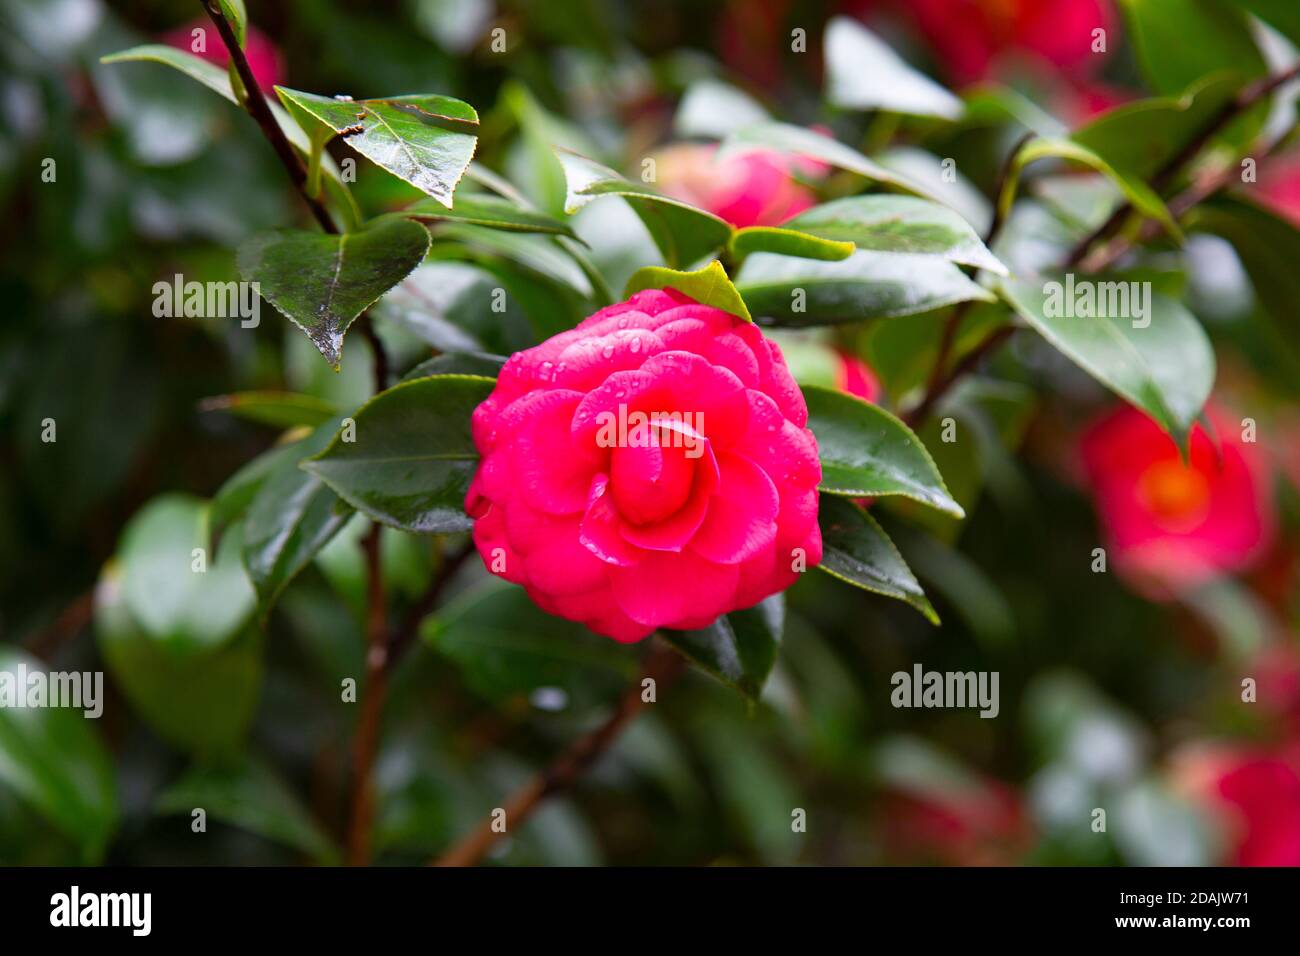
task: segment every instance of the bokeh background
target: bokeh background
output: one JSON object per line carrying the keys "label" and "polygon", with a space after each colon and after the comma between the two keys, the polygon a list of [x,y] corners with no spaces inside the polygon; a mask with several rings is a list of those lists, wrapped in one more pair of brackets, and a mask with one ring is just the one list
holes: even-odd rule
{"label": "bokeh background", "polygon": [[[1249,257],[1300,248],[1300,162],[1281,148],[1238,197],[1263,223],[1240,244],[1198,234],[1183,252],[1151,254],[1144,275],[1186,293],[1214,341],[1220,370],[1212,410],[1222,451],[1201,435],[1189,470],[1159,433],[1031,336],[1021,336],[945,408],[980,438],[952,447],[924,434],[970,518],[959,525],[877,508],[944,620],[937,629],[912,610],[812,574],[790,591],[782,657],[759,705],[696,673],[647,710],[585,778],[492,852],[498,864],[1300,864],[1300,668],[1297,546],[1300,425],[1295,276]],[[0,294],[0,642],[58,669],[104,670],[105,616],[96,620],[94,590],[133,516],[164,494],[206,499],[280,433],[203,402],[241,389],[286,388],[354,408],[369,395],[365,341],[353,335],[337,376],[269,305],[253,334],[219,320],[155,319],[152,288],[158,279],[235,279],[233,247],[257,230],[303,221],[303,210],[254,125],[236,109],[160,65],[100,66],[98,57],[151,39],[184,44],[200,8],[183,0],[0,0]],[[483,119],[478,159],[553,212],[564,196],[542,154],[558,141],[634,175],[644,155],[659,155],[661,184],[746,223],[775,221],[840,185],[829,171],[758,160],[722,172],[681,145],[762,109],[785,121],[817,127],[918,174],[954,156],[962,211],[983,230],[1001,159],[1025,128],[1008,109],[987,108],[951,125],[834,109],[822,97],[821,34],[833,14],[860,19],[931,76],[982,101],[1045,111],[1068,127],[1150,92],[1120,13],[1104,0],[909,0],[847,3],[524,0],[250,1],[250,57],[263,80],[327,94],[449,93],[476,105]],[[356,520],[290,588],[266,625],[228,645],[221,661],[182,672],[149,708],[111,672],[101,721],[51,714],[33,752],[0,712],[0,863],[261,864],[338,860],[355,708],[338,702],[339,680],[363,673],[361,519]],[[419,863],[447,847],[568,741],[600,720],[636,671],[635,652],[595,638],[577,640],[560,666],[526,641],[549,626],[524,598],[472,567],[453,582],[452,640],[419,643],[395,677],[377,770],[376,856],[381,863]],[[543,268],[513,273],[492,250],[421,273],[384,304],[383,339],[405,367],[449,335],[502,355],[533,343],[538,311],[565,325],[591,311],[580,292]],[[800,373],[893,405],[923,382],[943,317],[926,315],[782,342]],[[892,708],[890,676],[919,662],[928,670],[999,671],[1001,714]],[[611,286],[660,258],[636,219],[614,200],[590,205],[574,221]],[[1091,180],[1043,176],[998,250],[1014,260],[1017,243],[1069,243]],[[388,533],[385,573],[399,606],[422,592],[434,562],[429,540]],[[355,193],[371,215],[418,198],[407,185],[362,162]],[[1282,37],[1259,28],[1257,42],[1273,63],[1295,57]],[[506,316],[491,312],[487,291],[508,279],[513,295]],[[208,833],[191,833],[189,808],[209,807]],[[44,418],[58,421],[57,443],[40,441]],[[1094,807],[1108,809],[1106,833],[1092,830]],[[1091,51],[1096,26],[1107,29],[1107,52]],[[791,831],[793,809],[806,810],[807,833]],[[793,28],[806,30],[807,52],[791,50]],[[492,51],[492,28],[505,28],[506,52]],[[1107,547],[1107,572],[1093,572],[1096,547]],[[56,160],[56,182],[40,180],[44,159]]]}

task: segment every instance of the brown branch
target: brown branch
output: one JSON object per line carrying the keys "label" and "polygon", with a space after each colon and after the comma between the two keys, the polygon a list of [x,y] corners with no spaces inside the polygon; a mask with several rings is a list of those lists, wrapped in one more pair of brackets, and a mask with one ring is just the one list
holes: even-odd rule
{"label": "brown branch", "polygon": [[244,104],[246,110],[258,124],[305,202],[324,231],[333,234],[339,232],[324,204],[307,192],[307,176],[306,169],[278,123],[235,35],[233,28],[216,3],[199,0],[218,32],[229,53],[231,60],[247,94]]}
{"label": "brown branch", "polygon": [[[1163,193],[1185,166],[1194,159],[1213,138],[1233,121],[1282,86],[1300,77],[1300,63],[1290,69],[1274,76],[1261,78],[1241,89],[1215,113],[1197,133],[1156,171],[1151,180],[1151,187],[1158,193]],[[1094,245],[1113,236],[1134,210],[1131,203],[1123,202],[1104,223],[1077,243],[1065,261],[1065,267],[1081,264]],[[1148,236],[1158,232],[1158,227],[1148,227]]]}
{"label": "brown branch", "polygon": [[927,392],[922,401],[905,415],[903,420],[912,427],[919,424],[958,380],[962,378],[989,354],[1006,341],[1018,328],[1014,325],[1003,325],[991,332],[978,344],[965,354],[961,360]]}
{"label": "brown branch", "polygon": [[380,550],[382,526],[376,521],[362,541],[366,562],[368,593],[366,625],[367,641],[366,672],[361,711],[353,743],[351,814],[348,835],[347,862],[351,865],[365,865],[369,860],[373,793],[371,771],[377,750],[387,682],[388,662],[388,646]]}
{"label": "brown branch", "polygon": [[90,623],[94,612],[94,586],[80,595],[61,611],[48,627],[30,636],[25,643],[27,648],[33,655],[47,661],[64,643],[77,635]]}
{"label": "brown branch", "polygon": [[390,637],[388,648],[389,667],[393,666],[414,640],[421,622],[438,604],[449,583],[466,560],[477,552],[473,540],[469,539],[460,547],[444,556],[441,565],[426,590],[407,612],[400,625]]}
{"label": "brown branch", "polygon": [[[642,695],[642,681],[638,680],[624,695],[612,716],[602,725],[573,743],[542,772],[534,777],[502,805],[506,827],[518,828],[527,821],[546,797],[569,788],[594,761],[606,751],[624,729],[646,705]],[[445,867],[473,866],[503,834],[493,829],[494,816],[491,816],[430,864]],[[675,681],[685,669],[684,659],[671,648],[656,646],[646,660],[644,677],[655,679],[656,696]]]}

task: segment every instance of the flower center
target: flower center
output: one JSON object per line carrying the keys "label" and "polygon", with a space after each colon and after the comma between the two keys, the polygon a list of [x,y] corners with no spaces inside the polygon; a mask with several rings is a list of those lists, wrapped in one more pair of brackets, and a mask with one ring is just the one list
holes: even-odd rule
{"label": "flower center", "polygon": [[683,442],[672,440],[678,433],[650,425],[639,425],[629,431],[626,443],[612,451],[610,470],[610,488],[614,504],[625,520],[634,525],[652,524],[674,514],[686,503],[691,491],[698,455],[692,456]]}
{"label": "flower center", "polygon": [[1177,460],[1164,460],[1152,465],[1140,475],[1138,491],[1140,499],[1158,521],[1166,526],[1185,529],[1195,525],[1204,518],[1209,509],[1210,495],[1209,483],[1203,474]]}

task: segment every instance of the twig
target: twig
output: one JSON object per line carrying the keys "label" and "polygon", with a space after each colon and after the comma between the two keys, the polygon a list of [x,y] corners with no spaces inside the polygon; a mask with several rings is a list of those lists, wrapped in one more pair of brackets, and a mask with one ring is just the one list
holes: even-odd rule
{"label": "twig", "polygon": [[[642,681],[639,680],[625,693],[613,715],[601,726],[573,743],[542,772],[533,778],[503,804],[505,826],[516,829],[526,822],[545,798],[570,787],[580,776],[618,737],[621,732],[645,706],[642,694]],[[503,834],[493,828],[494,818],[490,817],[430,864],[447,867],[475,865]],[[685,668],[684,659],[670,648],[656,646],[646,661],[645,676],[655,679],[656,696],[677,679]]]}
{"label": "twig", "polygon": [[94,586],[80,595],[61,611],[49,626],[28,638],[26,642],[27,649],[35,656],[47,660],[68,640],[80,633],[92,620],[94,609]]}
{"label": "twig", "polygon": [[306,169],[275,118],[229,22],[215,3],[199,0],[218,31],[247,94],[244,104],[247,111],[257,123],[284,166],[298,191],[325,232],[333,234],[339,232],[324,204],[307,192],[307,174]]}
{"label": "twig", "polygon": [[388,659],[390,669],[404,653],[414,638],[423,619],[436,607],[451,579],[468,558],[476,552],[474,541],[470,539],[457,549],[445,555],[442,563],[426,590],[411,607],[403,619],[401,624],[393,633],[388,644]]}
{"label": "twig", "polygon": [[[1254,106],[1281,86],[1300,77],[1300,63],[1290,69],[1274,76],[1262,78],[1244,87],[1218,110],[1188,143],[1164,163],[1152,177],[1151,186],[1158,193],[1163,193],[1184,166],[1196,157],[1213,138],[1236,118]],[[1067,267],[1080,264],[1094,245],[1115,233],[1133,210],[1131,203],[1123,202],[1103,224],[1081,240],[1072,250],[1065,263]],[[1152,236],[1159,229],[1151,228],[1147,234]]]}
{"label": "twig", "polygon": [[[920,403],[903,416],[903,420],[911,426],[920,423],[942,394],[952,383],[944,374],[960,325],[972,308],[974,300],[967,300],[954,307],[944,327],[938,350]],[[1001,167],[994,195],[1000,196],[1011,173],[1017,155],[1025,144],[1033,138],[1033,133],[1027,133],[1015,143],[1005,157]],[[985,245],[990,247],[996,240],[1004,224],[1001,202],[995,204],[995,210],[984,239]]]}
{"label": "twig", "polygon": [[361,712],[353,744],[353,770],[352,795],[347,858],[349,865],[365,865],[369,859],[373,793],[371,771],[377,750],[388,671],[388,646],[382,572],[380,561],[381,525],[375,522],[362,542],[366,563],[368,585],[366,679],[363,692]]}
{"label": "twig", "polygon": [[1018,328],[1013,325],[1004,325],[991,332],[978,344],[963,356],[961,360],[927,392],[921,402],[904,417],[904,421],[913,426],[923,421],[925,417],[956,382],[969,372],[987,355],[993,351],[1009,338]]}

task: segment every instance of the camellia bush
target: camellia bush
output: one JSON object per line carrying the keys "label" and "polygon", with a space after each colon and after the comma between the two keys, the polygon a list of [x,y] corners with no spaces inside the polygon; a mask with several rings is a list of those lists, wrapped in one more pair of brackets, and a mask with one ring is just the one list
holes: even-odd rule
{"label": "camellia bush", "polygon": [[0,861],[13,862],[777,863],[1300,864],[1300,668],[1297,589],[1300,173],[1296,136],[1300,19],[1285,2],[1156,0],[830,4],[337,3],[99,3],[4,3],[3,192],[25,227],[3,240],[13,321],[2,336],[4,673],[87,675],[84,712],[30,699],[31,676],[0,686]]}

